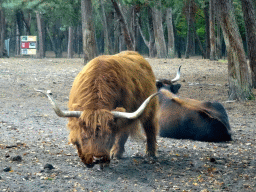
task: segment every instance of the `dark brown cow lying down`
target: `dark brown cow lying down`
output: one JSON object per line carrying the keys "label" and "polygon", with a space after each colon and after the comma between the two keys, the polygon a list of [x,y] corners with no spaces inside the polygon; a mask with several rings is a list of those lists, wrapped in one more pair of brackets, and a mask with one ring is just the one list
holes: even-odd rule
{"label": "dark brown cow lying down", "polygon": [[188,99],[182,99],[178,97],[165,88],[161,88],[159,92],[160,92],[159,97],[160,108],[159,113],[159,121],[160,129],[159,133],[161,137],[166,137],[180,139],[189,139],[201,141],[215,142],[219,142],[228,141],[232,140],[231,135],[231,131],[227,114],[224,108],[220,103],[216,102],[201,102],[196,100]]}
{"label": "dark brown cow lying down", "polygon": [[79,156],[84,164],[88,167],[92,167],[98,163],[102,164],[109,163],[111,157],[120,158],[124,151],[124,146],[129,136],[138,132],[140,122],[142,123],[147,139],[147,154],[154,157],[156,153],[156,136],[158,132],[158,122],[156,117],[156,113],[158,108],[158,99],[154,97],[157,90],[155,85],[156,81],[150,65],[141,55],[136,52],[130,51],[126,51],[115,55],[106,55],[100,56],[90,61],[77,76],[74,81],[69,98],[69,112],[61,112],[49,95],[47,95],[54,106],[55,112],[60,116],[65,117],[69,117],[68,127],[70,131],[69,137],[69,141],[74,144],[77,148]]}

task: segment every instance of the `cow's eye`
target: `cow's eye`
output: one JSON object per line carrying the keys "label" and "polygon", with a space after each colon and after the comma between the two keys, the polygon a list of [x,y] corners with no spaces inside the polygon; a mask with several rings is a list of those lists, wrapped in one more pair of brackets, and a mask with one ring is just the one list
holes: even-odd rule
{"label": "cow's eye", "polygon": [[111,122],[110,120],[108,124],[109,130],[111,130],[112,132],[116,132],[117,128],[117,122],[118,118],[114,118]]}
{"label": "cow's eye", "polygon": [[83,121],[79,121],[80,128],[81,127],[86,127],[86,123]]}
{"label": "cow's eye", "polygon": [[82,128],[81,135],[83,140],[85,140],[89,138],[90,137],[88,132],[83,129]]}

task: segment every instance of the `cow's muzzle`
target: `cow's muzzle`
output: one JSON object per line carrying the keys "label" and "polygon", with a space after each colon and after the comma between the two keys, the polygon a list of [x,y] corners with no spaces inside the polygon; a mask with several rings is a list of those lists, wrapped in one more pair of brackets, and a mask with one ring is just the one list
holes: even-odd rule
{"label": "cow's muzzle", "polygon": [[95,157],[94,155],[93,160],[94,165],[95,164],[104,163],[104,157]]}
{"label": "cow's muzzle", "polygon": [[85,164],[87,168],[93,168],[94,166],[94,165],[98,164],[102,165],[103,164],[109,164],[110,162],[109,158],[105,157],[97,157],[93,156],[93,160],[92,163],[88,164]]}

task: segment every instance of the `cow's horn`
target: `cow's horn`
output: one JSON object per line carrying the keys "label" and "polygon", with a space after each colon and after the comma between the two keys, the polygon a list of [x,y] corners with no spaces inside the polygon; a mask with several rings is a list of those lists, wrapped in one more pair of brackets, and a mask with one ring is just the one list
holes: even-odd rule
{"label": "cow's horn", "polygon": [[111,111],[111,112],[114,116],[115,117],[123,118],[132,119],[138,118],[143,112],[148,104],[152,98],[158,94],[160,93],[158,92],[156,93],[155,93],[148,97],[135,112],[125,112],[115,111]]}
{"label": "cow's horn", "polygon": [[56,103],[55,102],[50,96],[49,94],[42,91],[43,90],[38,90],[34,89],[38,92],[39,92],[43,93],[46,97],[47,96],[52,105],[55,112],[59,117],[75,117],[79,118],[81,116],[82,112],[83,111],[64,111],[60,110]]}
{"label": "cow's horn", "polygon": [[179,68],[175,78],[170,81],[173,83],[179,80],[180,78],[180,70],[181,66],[179,66]]}

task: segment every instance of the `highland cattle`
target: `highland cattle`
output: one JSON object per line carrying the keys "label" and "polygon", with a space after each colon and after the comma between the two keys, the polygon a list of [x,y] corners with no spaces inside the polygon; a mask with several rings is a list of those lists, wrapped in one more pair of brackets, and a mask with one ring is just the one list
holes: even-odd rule
{"label": "highland cattle", "polygon": [[156,156],[156,136],[158,133],[158,121],[157,117],[158,103],[158,98],[153,96],[157,95],[156,80],[151,67],[147,61],[139,54],[133,51],[125,51],[115,55],[103,55],[95,58],[88,62],[82,70],[76,77],[74,81],[70,92],[68,105],[69,111],[61,111],[49,95],[45,93],[52,104],[57,115],[61,117],[68,117],[69,121],[67,125],[69,130],[69,142],[77,146],[78,154],[84,164],[90,168],[97,164],[105,165],[109,163],[111,158],[121,158],[124,151],[124,146],[129,136],[139,133],[140,123],[144,129],[147,143],[146,152],[148,156]]}

